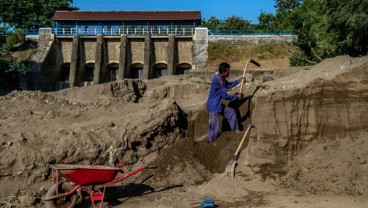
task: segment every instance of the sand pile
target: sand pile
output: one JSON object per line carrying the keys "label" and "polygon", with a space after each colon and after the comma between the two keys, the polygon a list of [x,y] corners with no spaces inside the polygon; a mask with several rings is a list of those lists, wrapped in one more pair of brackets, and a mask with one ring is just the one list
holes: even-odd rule
{"label": "sand pile", "polygon": [[[341,195],[363,195],[367,193],[368,158],[366,113],[368,108],[366,97],[368,93],[368,58],[353,58],[345,56],[327,60],[309,69],[285,74],[280,79],[280,74],[261,74],[253,77],[249,74],[244,90],[246,99],[230,105],[236,106],[242,132],[228,132],[226,122],[222,122],[223,131],[217,140],[209,145],[205,143],[208,126],[208,117],[205,107],[210,80],[189,76],[171,76],[147,81],[129,80],[79,88],[71,88],[56,92],[41,92],[15,91],[0,98],[0,187],[3,201],[9,202],[8,196],[15,196],[14,204],[21,204],[19,198],[26,195],[40,199],[51,185],[49,165],[55,163],[116,165],[123,161],[131,160],[137,163],[127,168],[131,169],[148,164],[157,164],[159,168],[155,171],[143,172],[122,182],[130,188],[145,187],[139,190],[160,190],[156,205],[162,207],[170,207],[169,199],[165,200],[165,190],[180,188],[178,192],[171,192],[173,199],[191,202],[197,200],[193,195],[204,197],[209,196],[231,207],[242,206],[244,199],[257,208],[268,204],[262,191],[252,191],[244,187],[247,181],[259,180],[267,185],[298,192],[318,194],[331,193]],[[246,141],[238,162],[236,183],[221,178],[227,162],[231,159],[248,123],[253,123],[255,127]],[[124,201],[117,199],[135,195],[127,192],[121,192],[118,197],[114,197],[115,206]],[[43,205],[39,200],[32,200],[31,207]],[[156,199],[148,196],[146,203]],[[258,201],[254,201],[248,196],[254,196]],[[193,206],[188,204],[179,207]]]}

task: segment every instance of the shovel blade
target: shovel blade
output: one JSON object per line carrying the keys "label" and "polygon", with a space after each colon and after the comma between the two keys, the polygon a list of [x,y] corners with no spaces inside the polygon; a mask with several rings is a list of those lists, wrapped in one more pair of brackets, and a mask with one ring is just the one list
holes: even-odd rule
{"label": "shovel blade", "polygon": [[236,160],[232,159],[234,160],[231,160],[227,163],[226,170],[225,170],[227,175],[230,176],[233,180],[235,175]]}
{"label": "shovel blade", "polygon": [[234,162],[231,168],[230,176],[232,180],[234,180],[235,174],[235,172],[236,162]]}

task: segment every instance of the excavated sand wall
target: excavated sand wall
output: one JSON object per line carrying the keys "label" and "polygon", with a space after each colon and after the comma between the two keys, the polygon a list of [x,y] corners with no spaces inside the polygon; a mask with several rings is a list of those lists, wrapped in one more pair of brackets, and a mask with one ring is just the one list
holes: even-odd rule
{"label": "excavated sand wall", "polygon": [[340,57],[333,59],[324,61],[307,71],[296,73],[279,81],[275,84],[272,82],[258,94],[255,100],[255,108],[253,114],[253,122],[256,127],[252,134],[247,150],[246,160],[245,164],[254,167],[271,167],[275,168],[284,166],[304,149],[312,140],[316,140],[324,138],[331,139],[335,139],[349,136],[353,137],[361,131],[366,131],[368,128],[368,117],[366,116],[368,111],[368,63],[367,58],[355,59],[348,57]]}

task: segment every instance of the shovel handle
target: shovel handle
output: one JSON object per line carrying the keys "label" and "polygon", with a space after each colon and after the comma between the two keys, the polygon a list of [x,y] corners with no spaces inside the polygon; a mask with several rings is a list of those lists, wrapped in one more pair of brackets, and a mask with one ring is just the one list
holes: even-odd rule
{"label": "shovel handle", "polygon": [[238,155],[240,151],[242,145],[250,130],[250,129],[254,127],[253,124],[249,124],[247,129],[237,149],[234,155],[234,157],[235,159]]}
{"label": "shovel handle", "polygon": [[[250,61],[250,59],[249,59],[246,64],[245,69],[243,71],[243,76],[242,77],[244,78],[247,70],[248,65]],[[240,86],[240,90],[239,93],[242,93],[243,83],[244,85],[244,81],[245,80],[243,79]]]}

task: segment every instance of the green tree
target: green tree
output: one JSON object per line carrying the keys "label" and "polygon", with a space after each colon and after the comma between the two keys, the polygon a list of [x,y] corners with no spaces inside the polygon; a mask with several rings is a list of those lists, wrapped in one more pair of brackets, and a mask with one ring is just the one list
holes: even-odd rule
{"label": "green tree", "polygon": [[0,17],[3,23],[9,24],[11,26],[17,28],[31,28],[48,27],[52,26],[52,21],[51,19],[56,10],[74,10],[79,9],[71,6],[73,0],[6,0],[2,0],[0,6]]}
{"label": "green tree", "polygon": [[[293,26],[295,34],[299,37],[295,44],[299,47],[300,51],[299,51],[293,55],[291,63],[293,65],[298,65],[315,64],[323,60],[327,55],[334,47],[327,44],[322,44],[325,40],[325,33],[323,29],[325,26],[325,21],[326,17],[321,15],[320,8],[321,4],[321,0],[313,1],[315,0],[307,0],[299,7],[294,9],[289,15],[289,23]],[[328,48],[320,48],[324,46]]]}
{"label": "green tree", "polygon": [[337,0],[305,0],[302,5],[292,11],[289,16],[289,20],[294,29],[295,34],[299,35],[296,44],[300,50],[291,57],[291,65],[315,64],[327,58],[339,55],[350,55],[352,56],[367,55],[368,51],[368,12],[368,0],[353,0],[349,1]]}
{"label": "green tree", "polygon": [[245,20],[240,17],[234,15],[232,16],[227,18],[223,20],[219,20],[219,19],[213,16],[207,21],[204,18],[202,21],[202,26],[206,27],[211,30],[249,30],[254,29],[255,25],[254,27],[248,20]]}
{"label": "green tree", "polygon": [[23,31],[18,29],[13,32],[8,32],[6,35],[4,48],[7,50],[10,50],[15,44],[20,43],[24,43],[25,39],[25,35]]}
{"label": "green tree", "polygon": [[290,19],[289,14],[296,8],[298,8],[301,4],[302,0],[275,0],[275,4],[276,12],[275,18],[273,22],[272,28],[276,30],[280,30],[291,29],[292,27],[289,21]]}
{"label": "green tree", "polygon": [[368,51],[368,0],[351,0],[347,1],[337,0],[323,0],[324,6],[321,11],[327,16],[327,26],[326,28],[328,33],[331,33],[334,39],[330,40],[336,42],[336,53],[339,55],[344,54],[348,54],[352,56],[367,55]]}
{"label": "green tree", "polygon": [[264,30],[273,30],[277,28],[274,28],[275,15],[274,15],[271,13],[266,13],[262,11],[258,17],[259,23],[258,25],[259,29]]}
{"label": "green tree", "polygon": [[277,8],[277,12],[280,13],[288,13],[292,11],[295,8],[299,7],[303,1],[304,0],[275,0],[275,8]]}
{"label": "green tree", "polygon": [[17,88],[19,87],[19,83],[20,77],[24,76],[26,73],[26,68],[25,64],[16,60],[10,58],[4,51],[0,50],[0,75],[1,81],[8,83],[12,88]]}
{"label": "green tree", "polygon": [[223,25],[222,21],[213,16],[211,18],[210,16],[210,20],[209,18],[207,22],[204,18],[204,20],[202,20],[202,26],[206,27],[211,30],[220,30],[222,27],[222,23]]}
{"label": "green tree", "polygon": [[232,16],[227,18],[223,21],[223,30],[250,30],[254,28],[250,22],[250,21],[242,19],[242,18],[235,15]]}

